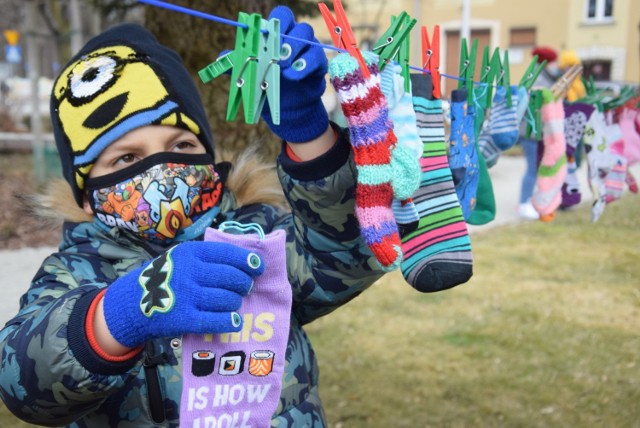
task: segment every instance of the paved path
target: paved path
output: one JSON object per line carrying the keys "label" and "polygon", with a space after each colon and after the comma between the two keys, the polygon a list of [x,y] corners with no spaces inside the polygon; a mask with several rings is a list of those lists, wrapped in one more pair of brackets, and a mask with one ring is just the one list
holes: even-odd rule
{"label": "paved path", "polygon": [[[19,298],[27,289],[31,280],[45,257],[55,250],[55,248],[45,247],[35,249],[29,248],[13,251],[0,251],[0,286],[4,292],[0,300],[0,327],[17,312]],[[526,161],[521,157],[507,157],[503,156],[499,161],[490,171],[497,207],[495,220],[487,225],[479,226],[468,226],[471,233],[493,227],[522,221],[517,215],[515,210],[518,203],[520,184]],[[592,200],[586,177],[586,164],[579,169],[579,176],[583,197],[583,203],[591,202]],[[636,164],[632,169],[635,176],[640,179],[640,164]],[[607,215],[606,209],[603,215]]]}

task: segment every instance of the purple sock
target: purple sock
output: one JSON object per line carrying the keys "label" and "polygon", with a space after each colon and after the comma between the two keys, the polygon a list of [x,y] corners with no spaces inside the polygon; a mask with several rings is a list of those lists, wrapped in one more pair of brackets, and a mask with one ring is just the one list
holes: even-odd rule
{"label": "purple sock", "polygon": [[[198,335],[184,335],[183,340],[183,387],[180,414],[180,427],[211,426],[270,426],[271,419],[279,403],[291,314],[292,292],[287,278],[284,230],[279,230],[265,236],[257,224],[245,225],[230,222],[221,224],[220,230],[210,228],[206,230],[205,240],[235,244],[259,254],[265,264],[265,272],[256,278],[253,290],[244,299],[239,312],[244,322],[242,331],[238,333]],[[221,230],[238,231],[251,231],[260,233],[239,234],[226,233]]]}

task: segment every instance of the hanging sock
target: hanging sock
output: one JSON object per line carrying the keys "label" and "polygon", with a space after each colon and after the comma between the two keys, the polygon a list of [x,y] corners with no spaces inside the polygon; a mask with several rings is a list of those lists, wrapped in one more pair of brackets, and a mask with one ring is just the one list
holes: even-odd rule
{"label": "hanging sock", "polygon": [[[484,158],[479,152],[477,143],[481,128],[484,121],[485,111],[478,107],[475,111],[474,137],[476,150],[478,153],[478,181],[475,205],[469,217],[466,219],[467,223],[474,225],[481,225],[489,223],[495,218],[496,208],[495,198],[491,180],[486,162]],[[487,89],[483,87],[476,88],[476,92],[484,91]]]}
{"label": "hanging sock", "polygon": [[605,178],[615,163],[615,159],[612,154],[608,146],[606,131],[606,124],[603,112],[595,110],[591,116],[587,124],[583,138],[584,144],[587,155],[588,169],[588,179],[591,190],[595,200],[592,206],[591,221],[596,222],[603,213],[606,206],[606,191]]}
{"label": "hanging sock", "polygon": [[620,198],[623,193],[628,169],[627,160],[624,156],[624,150],[625,142],[622,138],[622,132],[618,124],[612,124],[609,129],[618,129],[607,132],[608,138],[620,138],[614,141],[609,140],[609,148],[614,160],[614,164],[608,173],[605,178],[605,202],[608,204]]}
{"label": "hanging sock", "polygon": [[624,107],[619,118],[619,123],[625,143],[624,156],[627,160],[629,167],[634,165],[640,161],[640,134],[635,124],[640,118],[640,110],[633,108]]}
{"label": "hanging sock", "polygon": [[393,126],[388,116],[388,110],[385,98],[380,88],[380,76],[377,66],[369,55],[363,55],[368,64],[370,77],[364,76],[357,60],[349,55],[342,53],[333,58],[329,65],[329,73],[331,82],[336,91],[349,128],[354,159],[357,171],[357,180],[355,194],[355,213],[360,225],[362,236],[383,270],[390,271],[399,267],[402,259],[400,236],[391,205],[395,194],[392,187],[391,147],[396,144],[396,137],[393,131]]}
{"label": "hanging sock", "polygon": [[579,181],[577,177],[577,172],[578,166],[576,157],[579,144],[582,139],[588,121],[595,108],[595,107],[585,103],[571,103],[563,102],[563,109],[565,114],[564,125],[564,129],[566,146],[567,166],[567,174],[562,187],[562,198],[560,208],[566,209],[578,204],[581,200],[581,195]]}
{"label": "hanging sock", "polygon": [[561,190],[567,173],[566,143],[564,133],[564,112],[561,100],[555,100],[551,91],[544,89],[543,94],[543,103],[541,111],[543,130],[543,152],[539,168],[535,191],[532,198],[532,204],[541,216],[542,221],[551,221],[560,205],[562,198]]}
{"label": "hanging sock", "polygon": [[419,135],[423,143],[423,152],[420,162],[422,172],[420,186],[414,196],[420,218],[417,230],[402,237],[402,248],[404,257],[401,266],[402,274],[408,283],[421,292],[434,292],[448,289],[468,281],[472,275],[472,256],[470,239],[457,196],[447,158],[442,105],[442,99],[433,99],[430,76],[425,74],[412,74],[413,104],[415,110]]}
{"label": "hanging sock", "polygon": [[397,63],[388,63],[380,74],[381,84],[381,89],[386,99],[390,118],[393,124],[393,129],[397,139],[397,143],[391,150],[391,160],[393,173],[391,183],[394,190],[394,199],[392,203],[392,208],[401,236],[416,229],[418,225],[419,217],[416,207],[411,198],[420,184],[420,169],[419,160],[422,153],[422,143],[418,135],[416,125],[416,115],[413,108],[411,97],[411,91],[405,92],[404,78],[401,73],[403,68]]}
{"label": "hanging sock", "polygon": [[465,221],[471,216],[476,204],[479,176],[479,158],[475,142],[474,129],[475,108],[471,105],[467,105],[467,90],[461,89],[452,91],[451,100],[451,127],[448,159],[456,192]]}

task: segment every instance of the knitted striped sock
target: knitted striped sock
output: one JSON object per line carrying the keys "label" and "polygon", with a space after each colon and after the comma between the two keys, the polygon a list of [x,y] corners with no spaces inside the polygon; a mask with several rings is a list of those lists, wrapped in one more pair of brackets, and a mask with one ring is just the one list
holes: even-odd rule
{"label": "knitted striped sock", "polygon": [[423,152],[420,162],[422,173],[420,186],[414,196],[420,217],[418,228],[414,232],[402,237],[402,247],[404,258],[400,267],[404,277],[410,285],[422,292],[433,292],[447,289],[468,281],[472,274],[472,256],[470,239],[455,190],[447,158],[442,107],[442,101],[438,99],[431,99],[430,76],[422,74],[411,74],[413,89],[413,104],[416,115],[419,135],[423,144]]}
{"label": "knitted striped sock", "polygon": [[329,65],[330,80],[337,93],[344,114],[348,124],[357,172],[357,181],[355,193],[355,214],[360,224],[362,236],[383,270],[388,271],[398,268],[402,259],[400,236],[391,207],[393,198],[391,158],[391,148],[396,142],[392,124],[389,119],[386,101],[380,87],[380,77],[377,66],[368,55],[364,55],[369,66],[370,78],[364,77],[357,61],[349,55],[342,53],[333,58]]}
{"label": "knitted striped sock", "polygon": [[401,236],[414,230],[418,225],[419,217],[414,203],[411,198],[420,184],[420,168],[419,161],[422,150],[422,143],[417,133],[416,118],[411,99],[411,91],[405,92],[404,78],[401,74],[402,67],[396,63],[388,63],[380,74],[381,78],[381,89],[386,99],[390,118],[393,124],[393,129],[397,139],[397,144],[392,149],[392,168],[393,172],[391,181],[395,196],[392,207]]}
{"label": "knitted striped sock", "polygon": [[[624,156],[624,151],[625,141],[621,138],[616,141],[611,142],[609,145],[610,150],[615,162],[611,169],[605,178],[605,183],[606,193],[605,200],[607,204],[619,199],[623,194],[628,167],[627,160]],[[622,137],[621,129],[619,134],[613,132],[609,134],[615,137],[618,136]],[[618,124],[613,124],[612,127],[620,128]]]}
{"label": "knitted striped sock", "polygon": [[451,126],[448,159],[456,192],[465,221],[469,218],[476,204],[476,198],[479,176],[479,162],[477,153],[473,126],[474,126],[475,108],[471,105],[467,105],[467,90],[453,90],[451,97]]}
{"label": "knitted striped sock", "polygon": [[541,111],[543,130],[543,153],[540,163],[536,185],[536,190],[532,197],[532,203],[537,212],[548,220],[552,219],[555,212],[560,205],[562,198],[561,189],[565,179],[567,171],[566,145],[564,133],[564,112],[561,100],[554,100],[551,90],[543,90],[543,103]]}

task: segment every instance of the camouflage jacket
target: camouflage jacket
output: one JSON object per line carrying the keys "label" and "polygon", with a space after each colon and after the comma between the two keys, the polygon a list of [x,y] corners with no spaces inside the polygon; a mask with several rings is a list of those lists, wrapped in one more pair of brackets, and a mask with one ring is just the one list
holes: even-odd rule
{"label": "camouflage jacket", "polygon": [[[2,367],[0,375],[0,395],[7,406],[15,415],[28,422],[55,426],[66,425],[78,427],[119,427],[178,426],[182,382],[180,337],[151,340],[137,358],[119,363],[108,362],[97,356],[87,342],[83,327],[88,306],[99,291],[123,275],[157,255],[146,246],[115,229],[105,234],[90,222],[65,224],[60,249],[45,260],[27,292],[21,299],[21,310],[0,332]],[[381,276],[360,234],[354,211],[355,168],[350,152],[347,133],[343,131],[333,149],[315,161],[296,164],[282,154],[278,160],[278,175],[292,212],[285,212],[265,203],[238,207],[229,191],[223,196],[222,209],[226,220],[258,223],[268,233],[279,228],[287,232],[287,270],[293,293],[292,316],[280,402],[272,420],[272,427],[318,427],[326,425],[318,390],[318,369],[313,350],[302,326],[350,301]],[[153,412],[164,422],[155,423]]]}

